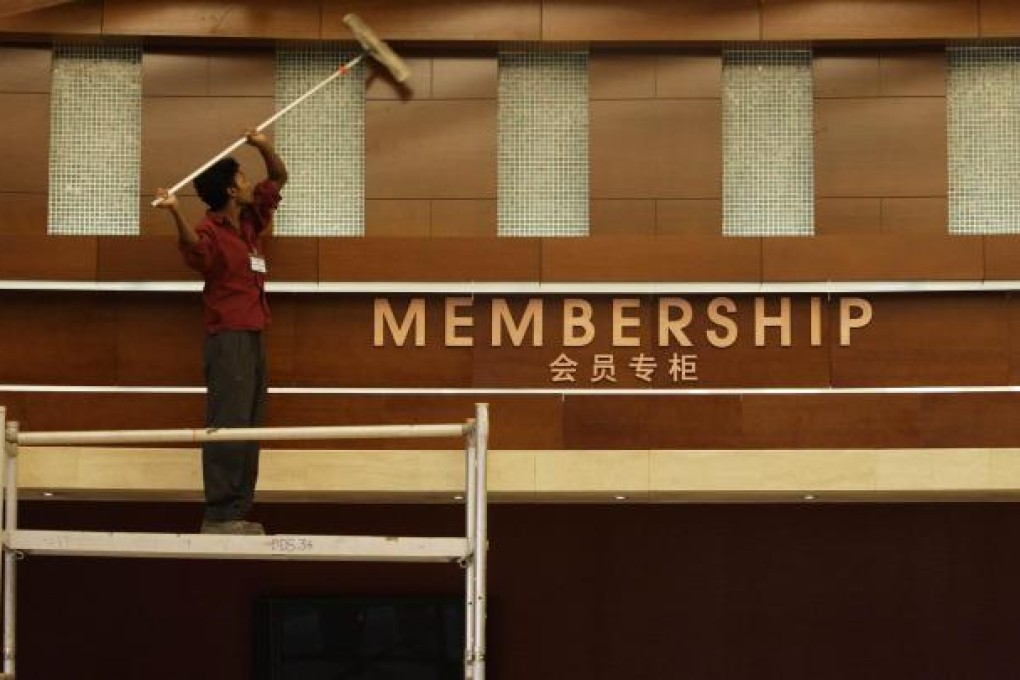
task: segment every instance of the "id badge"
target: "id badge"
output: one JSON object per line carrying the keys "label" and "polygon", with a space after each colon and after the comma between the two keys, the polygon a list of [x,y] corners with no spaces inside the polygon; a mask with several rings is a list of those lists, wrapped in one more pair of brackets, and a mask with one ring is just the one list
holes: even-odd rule
{"label": "id badge", "polygon": [[251,255],[250,258],[250,262],[251,270],[255,272],[266,274],[267,272],[265,259],[262,257]]}

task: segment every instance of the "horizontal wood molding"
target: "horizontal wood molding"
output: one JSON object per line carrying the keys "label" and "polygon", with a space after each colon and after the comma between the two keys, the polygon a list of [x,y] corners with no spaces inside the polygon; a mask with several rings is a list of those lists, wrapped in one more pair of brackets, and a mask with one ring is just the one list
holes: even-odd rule
{"label": "horizontal wood molding", "polygon": [[[272,280],[304,282],[668,282],[927,281],[1020,280],[1020,236],[963,236],[894,233],[835,234],[806,237],[739,238],[699,234],[691,236],[621,236],[590,238],[397,237],[389,238],[317,238],[277,237],[266,240]],[[174,236],[100,237],[56,237],[40,233],[0,235],[0,281],[169,281],[195,280],[199,277],[182,265]]]}
{"label": "horizontal wood molding", "polygon": [[680,42],[782,40],[890,40],[949,39],[1017,36],[1020,16],[1009,0],[934,0],[894,3],[849,3],[830,0],[789,0],[761,3],[754,0],[638,0],[629,3],[601,0],[581,3],[568,0],[423,0],[419,2],[303,0],[283,4],[260,0],[232,3],[163,2],[158,0],[83,0],[0,17],[0,31],[13,34],[46,35],[75,34],[264,39],[336,39],[350,37],[339,20],[346,12],[360,12],[382,37],[392,40],[460,42],[497,41]]}

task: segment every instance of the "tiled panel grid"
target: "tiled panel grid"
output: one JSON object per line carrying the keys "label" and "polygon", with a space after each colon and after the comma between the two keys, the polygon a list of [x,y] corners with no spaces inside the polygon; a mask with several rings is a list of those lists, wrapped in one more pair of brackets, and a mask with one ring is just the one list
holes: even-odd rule
{"label": "tiled panel grid", "polygon": [[503,236],[586,236],[589,228],[589,168],[588,53],[528,45],[514,45],[501,49],[498,65],[498,235]]}
{"label": "tiled panel grid", "polygon": [[137,46],[59,44],[54,47],[51,102],[48,233],[56,235],[129,235],[139,233],[139,204],[141,116],[141,48]]}
{"label": "tiled panel grid", "polygon": [[956,234],[991,234],[1020,233],[1020,46],[962,46],[948,48],[948,94],[947,98],[949,177],[949,232]]}
{"label": "tiled panel grid", "polygon": [[726,49],[723,64],[723,234],[733,236],[773,236],[812,235],[814,230],[814,182],[812,54],[808,49],[756,49]]}
{"label": "tiled panel grid", "polygon": [[[359,63],[350,73],[341,76],[299,105],[276,123],[276,147],[288,166],[289,181],[285,190],[286,200],[282,202],[276,217],[275,234],[286,236],[359,236],[364,234],[364,130],[365,72],[363,63]],[[285,43],[277,47],[275,107],[279,110],[318,84],[356,55],[349,46],[338,43]]]}

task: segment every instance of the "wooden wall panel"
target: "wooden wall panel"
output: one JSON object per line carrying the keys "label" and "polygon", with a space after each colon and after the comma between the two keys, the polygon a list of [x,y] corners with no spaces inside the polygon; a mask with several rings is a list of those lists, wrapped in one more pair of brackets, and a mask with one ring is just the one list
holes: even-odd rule
{"label": "wooden wall panel", "polygon": [[472,200],[434,200],[430,202],[431,220],[430,236],[435,237],[495,237],[497,233],[497,202],[493,200]]}
{"label": "wooden wall panel", "polygon": [[[245,129],[254,126],[274,113],[274,103],[272,97],[145,97],[143,101],[143,131],[140,186],[143,197],[151,199],[158,187],[171,186],[241,136]],[[264,165],[257,151],[246,145],[234,153],[251,180],[257,181],[265,176]],[[190,184],[180,190],[183,195],[195,195]],[[188,219],[198,219],[200,215],[188,215]]]}
{"label": "wooden wall panel", "polygon": [[96,279],[97,263],[97,241],[95,237],[54,237],[34,235],[0,235],[0,279],[23,280],[55,280],[92,281]]}
{"label": "wooden wall panel", "polygon": [[722,201],[715,199],[682,199],[678,200],[656,200],[656,234],[666,236],[687,236],[718,237],[722,232]]}
{"label": "wooden wall panel", "polygon": [[884,97],[863,99],[821,99],[816,101],[816,194],[823,197],[946,196],[948,184],[945,98],[896,98]]}
{"label": "wooden wall panel", "polygon": [[591,197],[596,199],[615,198],[637,199],[668,198],[720,198],[722,189],[721,105],[719,100],[625,100],[621,101],[592,101],[590,107],[591,135],[590,139]]}
{"label": "wooden wall panel", "polygon": [[638,41],[695,40],[746,41],[760,39],[759,9],[756,0],[639,0],[625,4],[610,0],[592,0],[581,3],[568,0],[543,0],[542,39],[549,41]]}
{"label": "wooden wall panel", "polygon": [[762,39],[769,40],[957,38],[978,37],[978,0],[927,0],[920,2],[847,3],[840,0],[779,0],[762,4]]}
{"label": "wooden wall panel", "polygon": [[919,412],[920,431],[922,435],[921,445],[929,447],[1015,447],[1020,445],[1020,420],[1015,417],[1020,401],[1020,395],[1013,393],[995,393],[991,394],[929,394],[921,396],[921,408]]}
{"label": "wooden wall panel", "polygon": [[881,199],[875,198],[818,198],[815,202],[815,217],[814,232],[816,236],[830,236],[835,235],[852,237],[859,235],[879,233],[882,228]]}
{"label": "wooden wall panel", "polygon": [[370,237],[385,236],[408,237],[426,237],[430,231],[430,202],[426,200],[367,200],[365,204],[365,236]]}
{"label": "wooden wall panel", "polygon": [[349,0],[343,3],[336,0],[322,0],[322,39],[349,39],[349,32],[341,21],[343,15],[353,12],[362,17],[377,34],[388,40],[428,40],[451,41],[477,40],[490,41],[535,41],[540,39],[541,3],[537,0],[425,0],[409,4],[400,0]]}
{"label": "wooden wall panel", "polygon": [[365,90],[365,101],[380,100],[409,100],[432,99],[433,62],[432,58],[413,56],[413,53],[402,53],[401,57],[410,72],[409,80],[402,84],[398,83],[390,77],[376,64],[372,63],[366,77]]}
{"label": "wooden wall panel", "polygon": [[210,96],[209,77],[209,56],[204,50],[180,48],[171,50],[154,47],[143,51],[142,60],[142,92],[144,97],[157,96],[175,96],[179,97],[192,96]]}
{"label": "wooden wall panel", "polygon": [[5,315],[16,322],[0,335],[0,374],[7,383],[74,384],[108,384],[116,373],[116,307],[101,297],[78,299],[75,305],[53,305],[53,295],[4,292],[0,296]]}
{"label": "wooden wall panel", "polygon": [[864,331],[857,331],[849,348],[834,346],[832,350],[832,367],[833,385],[842,387],[908,385],[1003,385],[1009,383],[1011,362],[1010,349],[1011,336],[1010,309],[1006,298],[975,295],[945,295],[928,293],[922,306],[905,295],[883,295],[872,321]]}
{"label": "wooden wall panel", "polygon": [[[154,195],[139,195],[139,235],[147,237],[158,237],[177,238],[178,234],[173,218],[170,214],[161,208],[151,206]],[[197,225],[203,218],[208,208],[204,202],[194,194],[191,186],[185,186],[178,193],[178,207],[188,224]],[[168,184],[175,184],[180,178],[172,179],[168,176],[158,178]],[[157,172],[157,176],[162,174]]]}
{"label": "wooden wall panel", "polygon": [[270,281],[289,281],[312,282],[319,280],[319,239],[307,237],[293,237],[271,236],[263,239],[263,245],[266,255]]}
{"label": "wooden wall panel", "polygon": [[882,231],[891,234],[910,234],[920,236],[936,236],[948,234],[948,199],[943,197],[925,198],[904,198],[886,197],[881,200],[881,213]]}
{"label": "wooden wall panel", "polygon": [[722,59],[717,53],[711,52],[704,54],[693,53],[673,54],[666,52],[658,55],[656,67],[656,96],[660,98],[694,98],[709,99],[722,98]]}
{"label": "wooden wall panel", "polygon": [[1015,280],[1020,279],[1020,236],[1014,235],[991,235],[982,237],[985,244],[984,254],[985,260],[985,277],[990,280]]}
{"label": "wooden wall panel", "polygon": [[739,448],[742,440],[742,405],[740,396],[714,396],[692,397],[679,395],[668,397],[634,396],[570,396],[564,400],[564,448],[571,449],[722,448]]}
{"label": "wooden wall panel", "polygon": [[0,404],[17,403],[15,412],[24,431],[51,431],[105,429],[141,429],[201,427],[204,422],[204,394],[100,393],[48,393],[0,392]]}
{"label": "wooden wall panel", "polygon": [[496,102],[483,100],[457,101],[379,101],[366,103],[365,140],[365,193],[367,199],[454,199],[487,199],[496,197]]}
{"label": "wooden wall panel", "polygon": [[432,60],[432,97],[436,99],[495,99],[497,95],[497,58],[489,54],[469,54],[453,56],[447,55],[438,56]]}
{"label": "wooden wall panel", "polygon": [[656,231],[656,201],[650,200],[592,200],[590,208],[589,236],[652,236]]}
{"label": "wooden wall panel", "polygon": [[835,50],[819,47],[815,53],[812,61],[814,93],[815,98],[854,98],[875,97],[880,95],[881,80],[880,69],[880,55],[870,51],[854,50]]}
{"label": "wooden wall panel", "polygon": [[[426,347],[407,346],[398,350],[373,347],[373,309],[370,298],[339,298],[312,296],[294,300],[297,307],[294,379],[299,385],[336,386],[340,375],[345,386],[411,386],[440,387],[471,384],[472,348],[444,348],[443,299],[437,298],[428,299],[426,318]],[[395,295],[391,299],[395,305],[398,299]]]}
{"label": "wooden wall panel", "polygon": [[979,0],[980,8],[980,36],[985,37],[1014,37],[1020,33],[1020,6],[1011,0]]}
{"label": "wooden wall panel", "polygon": [[184,47],[165,48],[153,47],[146,49],[143,55],[143,96],[228,96],[273,97],[275,92],[275,60],[274,51],[270,49],[255,49],[238,46],[231,49]]}
{"label": "wooden wall panel", "polygon": [[320,242],[320,278],[324,281],[537,281],[540,277],[540,245],[537,239],[518,238],[510,239],[469,239],[459,238],[403,239],[325,239]]}
{"label": "wooden wall panel", "polygon": [[38,193],[46,193],[48,189],[50,98],[48,94],[20,94],[0,93],[0,148],[4,148],[4,161],[0,166],[0,191]]}
{"label": "wooden wall panel", "polygon": [[314,0],[296,0],[286,3],[280,3],[269,0],[250,0],[242,5],[217,2],[163,2],[159,0],[105,0],[103,4],[103,33],[118,35],[149,35],[313,39],[320,38],[320,4]]}
{"label": "wooden wall panel", "polygon": [[64,35],[68,34],[95,35],[102,33],[103,0],[78,0],[57,6],[0,18],[0,32],[19,33],[34,33]]}
{"label": "wooden wall panel", "polygon": [[947,93],[947,58],[944,48],[886,50],[882,54],[880,65],[880,95],[887,97],[945,97]]}
{"label": "wooden wall panel", "polygon": [[890,235],[871,236],[821,236],[809,239],[793,237],[777,237],[762,239],[763,255],[762,268],[765,281],[957,280],[980,280],[983,275],[983,241],[979,238],[964,236],[938,236],[924,237],[912,234]]}
{"label": "wooden wall panel", "polygon": [[620,99],[630,100],[655,98],[656,94],[657,68],[658,56],[651,54],[642,54],[607,52],[592,52],[589,62],[589,95],[591,100]]}
{"label": "wooden wall panel", "polygon": [[42,193],[24,193],[0,192],[0,213],[3,217],[0,221],[0,235],[33,236],[45,235],[47,231],[48,208],[46,195]]}
{"label": "wooden wall panel", "polygon": [[98,250],[97,279],[101,281],[141,281],[164,280],[176,281],[200,279],[199,275],[184,264],[178,245],[179,241],[176,237],[103,237],[98,239]]}
{"label": "wooden wall panel", "polygon": [[46,47],[29,45],[21,46],[0,46],[0,93],[49,93],[51,80],[51,50]]}
{"label": "wooden wall panel", "polygon": [[115,333],[117,374],[115,384],[147,386],[159,385],[172,386],[200,386],[204,384],[203,369],[203,346],[204,338],[203,309],[200,295],[137,293],[119,295],[110,301],[116,310],[117,320]]}
{"label": "wooden wall panel", "polygon": [[544,281],[754,281],[760,278],[760,240],[753,238],[693,237],[663,238],[652,239],[637,237],[613,239],[545,239],[542,244],[542,277]]}
{"label": "wooden wall panel", "polygon": [[911,448],[921,446],[921,436],[918,430],[922,399],[921,395],[847,395],[792,395],[780,401],[770,396],[744,395],[742,417],[743,445],[747,447],[776,448]]}
{"label": "wooden wall panel", "polygon": [[[1020,443],[1020,428],[1015,417],[1018,397],[1011,393],[693,396],[680,393],[665,396],[557,395],[326,395],[270,394],[266,422],[271,426],[458,422],[471,415],[475,401],[489,402],[492,420],[491,445],[494,449],[529,450],[589,449],[593,450],[702,449],[797,449],[919,447],[950,448],[1017,447]],[[18,420],[24,429],[32,431],[201,427],[204,416],[204,393],[80,393],[0,392],[0,405],[6,406],[8,420]],[[445,449],[458,448],[451,440],[416,440],[301,442],[291,448],[340,448]]]}

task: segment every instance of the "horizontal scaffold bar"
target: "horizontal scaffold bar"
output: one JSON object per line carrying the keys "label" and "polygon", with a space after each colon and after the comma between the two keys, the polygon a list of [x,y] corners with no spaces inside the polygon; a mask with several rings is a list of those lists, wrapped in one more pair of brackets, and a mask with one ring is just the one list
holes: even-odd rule
{"label": "horizontal scaffold bar", "polygon": [[8,534],[4,544],[12,550],[34,555],[142,558],[231,559],[264,560],[408,562],[451,562],[467,558],[469,554],[469,541],[465,538],[294,535],[243,536],[237,535],[181,534],[17,530]]}
{"label": "horizontal scaffold bar", "polygon": [[93,431],[35,432],[18,432],[17,443],[23,445],[85,445],[92,444],[181,443],[214,441],[350,439],[405,438],[450,438],[464,436],[474,426],[470,423],[454,424],[347,426],[248,428]]}

